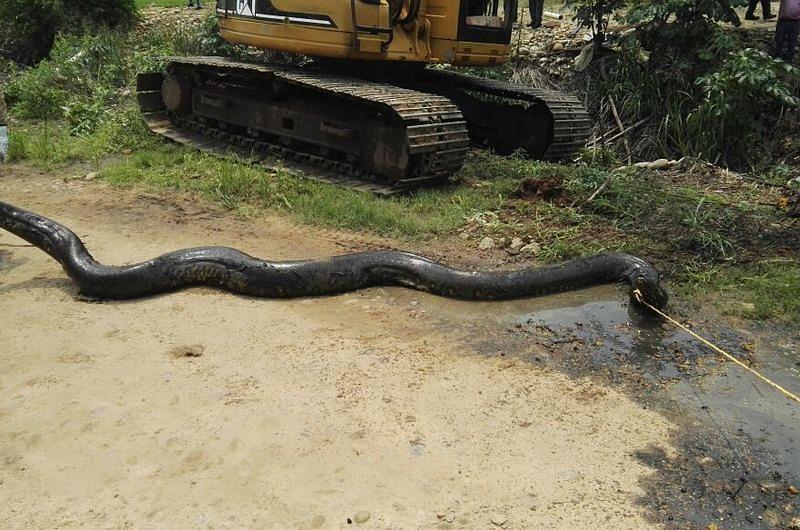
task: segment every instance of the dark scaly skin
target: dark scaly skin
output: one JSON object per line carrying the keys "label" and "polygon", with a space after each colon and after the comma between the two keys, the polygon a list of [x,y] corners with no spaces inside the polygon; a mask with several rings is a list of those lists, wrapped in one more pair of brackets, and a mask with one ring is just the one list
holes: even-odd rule
{"label": "dark scaly skin", "polygon": [[470,300],[498,300],[530,297],[578,289],[601,284],[627,282],[631,287],[631,298],[634,304],[633,290],[638,288],[647,302],[660,309],[666,306],[668,296],[660,285],[658,274],[650,264],[636,257],[620,253],[606,253],[551,266],[510,271],[480,272],[455,270],[411,253],[392,251],[368,252],[338,256],[323,260],[280,262],[263,261],[228,247],[204,247],[174,251],[134,265],[116,267],[103,265],[94,260],[81,241],[71,230],[42,216],[0,202],[0,227],[38,247],[59,262],[83,295],[104,299],[125,299],[157,294],[192,286],[204,285],[255,297],[283,298],[330,295],[375,286],[402,286],[447,297]]}

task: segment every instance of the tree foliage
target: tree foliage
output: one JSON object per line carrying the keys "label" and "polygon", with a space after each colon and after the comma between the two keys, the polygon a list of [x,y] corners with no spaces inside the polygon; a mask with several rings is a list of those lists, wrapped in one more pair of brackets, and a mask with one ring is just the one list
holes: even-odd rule
{"label": "tree foliage", "polygon": [[19,63],[32,64],[37,62],[47,55],[51,48],[56,34],[61,31],[76,32],[104,27],[113,28],[130,25],[136,18],[134,0],[1,0],[0,5],[0,54],[6,58]]}
{"label": "tree foliage", "polygon": [[[799,71],[761,51],[744,47],[730,27],[741,24],[735,8],[748,4],[746,0],[569,0],[579,24],[592,30],[598,42],[604,42],[603,55],[609,56],[595,68],[599,81],[596,91],[595,112],[605,113],[607,95],[614,98],[626,122],[635,122],[647,117],[652,122],[650,133],[639,137],[640,154],[645,157],[667,157],[692,155],[737,166],[747,165],[766,155],[763,148],[765,138],[783,109],[799,108],[800,102],[795,92]],[[621,24],[625,30],[606,37],[604,33],[612,21]]]}

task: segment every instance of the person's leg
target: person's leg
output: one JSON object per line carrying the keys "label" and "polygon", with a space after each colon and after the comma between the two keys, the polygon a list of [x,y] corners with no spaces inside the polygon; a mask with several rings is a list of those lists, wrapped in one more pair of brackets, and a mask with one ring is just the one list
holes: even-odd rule
{"label": "person's leg", "polygon": [[790,33],[792,25],[792,21],[784,19],[780,19],[776,25],[776,47],[774,57],[788,60],[788,48]]}
{"label": "person's leg", "polygon": [[543,9],[543,0],[529,0],[530,13],[531,19],[531,28],[537,28],[541,27],[542,23]]}
{"label": "person's leg", "polygon": [[774,50],[772,55],[775,59],[781,57],[782,53],[784,37],[783,31],[784,21],[783,19],[779,19],[776,24],[775,34],[774,39]]}
{"label": "person's leg", "polygon": [[795,55],[798,39],[800,35],[800,20],[790,20],[787,25],[789,27],[786,38],[786,48],[787,62],[792,63]]}
{"label": "person's leg", "polygon": [[747,11],[745,17],[748,20],[755,20],[756,18],[754,14],[756,7],[758,3],[758,0],[749,0],[749,3]]}
{"label": "person's leg", "polygon": [[0,162],[4,162],[7,156],[8,142],[7,113],[6,105],[3,94],[3,86],[0,82]]}
{"label": "person's leg", "polygon": [[5,162],[7,156],[8,148],[8,130],[6,125],[0,125],[0,162]]}
{"label": "person's leg", "polygon": [[771,4],[770,0],[761,0],[762,12],[762,16],[764,20],[770,20],[776,18],[777,15],[771,14]]}

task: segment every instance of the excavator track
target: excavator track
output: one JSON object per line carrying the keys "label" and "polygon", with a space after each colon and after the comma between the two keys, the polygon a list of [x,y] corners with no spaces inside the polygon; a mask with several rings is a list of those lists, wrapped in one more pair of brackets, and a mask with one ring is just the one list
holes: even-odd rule
{"label": "excavator track", "polygon": [[373,81],[289,66],[241,62],[219,57],[170,57],[167,73],[142,73],[137,80],[137,97],[141,111],[151,131],[183,144],[219,154],[234,152],[254,163],[280,157],[288,166],[301,170],[306,177],[380,194],[394,194],[444,182],[461,167],[470,147],[467,124],[457,106],[445,97]]}
{"label": "excavator track", "polygon": [[[468,122],[473,140],[481,140],[480,136],[489,136],[489,145],[502,153],[508,153],[520,148],[527,150],[533,158],[551,161],[568,160],[584,147],[591,133],[591,121],[587,110],[577,97],[552,90],[517,85],[502,81],[476,77],[446,70],[424,69],[410,86],[423,88],[428,91],[445,95],[457,103]],[[535,136],[534,145],[525,145],[524,140],[517,144],[515,140],[523,140],[527,134],[525,130],[516,131],[509,123],[516,121],[505,116],[500,117],[496,127],[507,137],[501,139],[491,138],[497,131],[478,132],[480,120],[492,117],[493,113],[485,107],[470,113],[469,105],[480,104],[476,99],[470,99],[467,94],[474,94],[483,99],[489,96],[494,100],[499,98],[505,101],[492,103],[497,110],[508,109],[513,117],[519,116],[524,128],[530,127],[528,135]],[[518,104],[538,106],[539,112],[528,117],[520,115],[512,109],[522,109]]]}

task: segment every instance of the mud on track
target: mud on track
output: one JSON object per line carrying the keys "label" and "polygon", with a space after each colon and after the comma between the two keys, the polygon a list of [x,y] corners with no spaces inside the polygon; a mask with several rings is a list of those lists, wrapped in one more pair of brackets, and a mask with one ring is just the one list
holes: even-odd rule
{"label": "mud on track", "polygon": [[[0,515],[9,527],[180,527],[184,526],[306,528],[359,526],[375,528],[573,527],[636,528],[670,521],[650,502],[665,476],[657,463],[641,455],[659,455],[659,463],[680,457],[682,424],[640,400],[622,385],[531,359],[553,355],[553,345],[513,340],[491,304],[446,306],[428,296],[399,289],[375,289],[329,298],[282,301],[249,299],[200,288],[136,301],[108,303],[81,300],[60,268],[42,252],[5,233],[0,233]],[[244,220],[205,202],[108,189],[98,182],[67,181],[18,167],[3,167],[0,176],[0,198],[48,216],[73,228],[102,263],[129,263],[177,248],[214,244],[232,246],[266,259],[293,259],[392,246],[391,241],[301,227],[277,216]]]}

